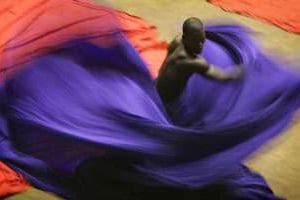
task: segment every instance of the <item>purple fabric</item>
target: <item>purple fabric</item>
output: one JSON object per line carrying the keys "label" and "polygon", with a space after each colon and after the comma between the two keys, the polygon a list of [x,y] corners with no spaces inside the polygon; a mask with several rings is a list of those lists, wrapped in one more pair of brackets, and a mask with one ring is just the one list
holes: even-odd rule
{"label": "purple fabric", "polygon": [[[122,35],[119,43],[112,47],[95,46],[87,41],[75,41],[59,46],[56,51],[36,57],[21,71],[5,82],[1,89],[0,142],[0,159],[5,161],[16,170],[25,175],[31,183],[40,188],[71,198],[74,193],[71,182],[76,168],[83,160],[108,153],[122,157],[139,160],[141,164],[134,164],[136,170],[152,177],[153,181],[139,179],[133,181],[160,186],[169,186],[181,188],[199,188],[224,179],[232,189],[232,195],[245,195],[252,199],[277,199],[269,192],[246,187],[252,185],[263,185],[258,187],[268,187],[262,178],[254,176],[251,172],[240,172],[240,163],[250,154],[264,143],[281,132],[288,122],[299,105],[300,80],[298,75],[284,68],[276,61],[262,54],[251,39],[248,30],[237,25],[207,26],[208,36],[203,55],[210,63],[226,68],[237,62],[242,62],[245,69],[245,77],[240,80],[222,83],[206,79],[197,75],[192,76],[183,95],[176,101],[166,107],[171,113],[168,117],[155,89],[155,82],[151,77],[145,65],[137,53]],[[233,178],[237,172],[240,178]],[[233,190],[241,186],[243,190]]]}

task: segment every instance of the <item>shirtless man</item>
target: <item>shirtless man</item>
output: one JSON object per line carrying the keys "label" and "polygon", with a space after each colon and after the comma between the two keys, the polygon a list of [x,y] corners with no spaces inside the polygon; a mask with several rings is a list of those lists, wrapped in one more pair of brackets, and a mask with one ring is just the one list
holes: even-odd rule
{"label": "shirtless man", "polygon": [[156,86],[159,94],[163,102],[166,103],[170,102],[174,100],[180,96],[192,74],[196,73],[215,80],[224,81],[236,79],[240,78],[242,74],[242,70],[240,66],[235,66],[230,70],[225,71],[220,68],[207,63],[204,58],[198,57],[201,52],[205,41],[205,33],[203,25],[200,19],[192,17],[185,20],[183,26],[183,33],[181,37],[176,37],[170,44],[168,50],[168,54],[160,70],[157,80]]}

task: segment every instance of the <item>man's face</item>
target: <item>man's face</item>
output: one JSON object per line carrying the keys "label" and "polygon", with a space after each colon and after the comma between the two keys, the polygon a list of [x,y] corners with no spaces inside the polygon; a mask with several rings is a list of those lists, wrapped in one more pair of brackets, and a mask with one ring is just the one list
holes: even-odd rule
{"label": "man's face", "polygon": [[186,52],[192,55],[196,55],[200,53],[201,53],[204,43],[205,39],[205,35],[204,31],[195,31],[197,32],[192,32],[184,33],[182,39]]}

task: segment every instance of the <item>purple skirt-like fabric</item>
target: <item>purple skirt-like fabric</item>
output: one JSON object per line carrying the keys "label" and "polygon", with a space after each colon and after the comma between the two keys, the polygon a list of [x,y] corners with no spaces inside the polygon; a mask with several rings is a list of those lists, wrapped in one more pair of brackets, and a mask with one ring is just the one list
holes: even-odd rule
{"label": "purple skirt-like fabric", "polygon": [[[261,145],[281,132],[285,128],[300,103],[300,79],[298,75],[282,66],[279,62],[263,54],[250,38],[248,30],[236,25],[218,25],[206,27],[208,39],[205,44],[203,55],[208,62],[225,68],[237,63],[243,63],[245,74],[243,79],[224,83],[209,80],[197,75],[193,75],[181,97],[175,102],[164,107],[156,91],[155,82],[151,77],[146,66],[136,51],[121,33],[115,33],[118,42],[109,47],[97,46],[87,40],[77,40],[62,44],[52,51],[34,58],[23,68],[1,86],[0,142],[0,158],[26,177],[35,186],[72,199],[75,193],[72,182],[76,168],[86,159],[105,155],[113,155],[123,159],[134,160],[131,164],[136,172],[144,174],[152,179],[131,176],[128,181],[151,186],[196,189],[221,181],[228,185],[233,199],[276,199],[263,179],[248,171],[241,172],[241,162]],[[171,115],[166,114],[166,108]]]}

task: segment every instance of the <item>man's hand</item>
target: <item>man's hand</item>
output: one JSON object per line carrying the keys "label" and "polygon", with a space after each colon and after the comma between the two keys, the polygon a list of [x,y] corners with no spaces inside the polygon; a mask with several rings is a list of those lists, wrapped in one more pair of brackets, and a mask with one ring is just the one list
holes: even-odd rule
{"label": "man's hand", "polygon": [[229,72],[229,73],[231,77],[231,79],[240,79],[244,76],[244,72],[243,67],[242,65],[237,65],[236,67],[235,65],[231,72]]}

